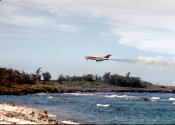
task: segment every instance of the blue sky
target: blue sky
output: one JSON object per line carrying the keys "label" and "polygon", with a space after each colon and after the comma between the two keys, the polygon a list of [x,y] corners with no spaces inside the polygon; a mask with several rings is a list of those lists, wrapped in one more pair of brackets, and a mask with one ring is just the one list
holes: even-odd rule
{"label": "blue sky", "polygon": [[[25,2],[22,0],[5,0],[0,2],[0,66],[22,70],[29,73],[35,73],[37,68],[42,67],[42,71],[49,71],[55,80],[60,74],[69,75],[97,74],[102,75],[106,72],[109,72],[124,75],[128,72],[131,72],[131,75],[140,77],[144,80],[158,84],[171,85],[175,85],[175,48],[174,50],[175,42],[175,15],[175,2],[172,0],[120,0],[77,0],[26,0]],[[100,63],[85,60],[84,56],[89,55],[102,56],[109,53],[113,54],[111,58],[118,59],[139,59],[141,63],[129,63],[110,61],[105,61]]]}

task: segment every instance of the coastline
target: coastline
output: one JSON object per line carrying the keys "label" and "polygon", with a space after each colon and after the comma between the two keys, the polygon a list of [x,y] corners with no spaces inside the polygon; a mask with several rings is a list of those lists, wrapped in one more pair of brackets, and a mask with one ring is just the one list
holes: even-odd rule
{"label": "coastline", "polygon": [[17,104],[4,103],[0,103],[0,124],[62,124],[62,122],[51,119],[49,116],[53,116],[47,112],[47,111],[34,108],[27,107],[23,106],[15,105]]}
{"label": "coastline", "polygon": [[135,88],[131,89],[126,89],[110,90],[103,90],[99,89],[83,90],[77,90],[69,89],[71,90],[58,89],[54,88],[40,89],[32,89],[20,90],[21,89],[6,90],[0,91],[0,95],[25,95],[29,94],[42,93],[42,92],[45,93],[70,93],[85,92],[137,92],[141,93],[145,92],[156,93],[175,93],[175,87],[171,87],[169,88],[165,88],[149,89],[133,89]]}
{"label": "coastline", "polygon": [[[37,74],[30,74],[30,75],[24,72],[21,72],[17,70],[2,68],[0,68],[1,71],[0,76],[2,77],[0,80],[1,85],[0,90],[0,95],[23,95],[39,93],[43,92],[44,93],[66,93],[87,92],[137,92],[141,93],[145,92],[156,93],[175,93],[175,86],[169,86],[153,84],[146,81],[142,81],[141,78],[137,77],[130,77],[130,72],[125,76],[123,76],[115,74],[113,75],[109,73],[105,73],[103,77],[98,77],[91,74],[88,75],[67,77],[62,75],[61,74],[60,79],[54,80],[49,79],[45,79],[41,80],[41,75]],[[41,68],[39,68],[38,71],[39,72]],[[46,74],[50,75],[49,74],[48,71]]]}

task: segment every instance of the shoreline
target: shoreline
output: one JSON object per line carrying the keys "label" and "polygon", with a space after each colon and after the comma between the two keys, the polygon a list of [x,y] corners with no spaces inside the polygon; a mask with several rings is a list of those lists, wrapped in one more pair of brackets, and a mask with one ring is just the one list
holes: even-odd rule
{"label": "shoreline", "polygon": [[25,95],[30,94],[43,93],[41,92],[46,93],[70,93],[85,92],[132,92],[130,93],[134,92],[132,93],[136,92],[141,93],[145,92],[154,93],[175,93],[175,88],[168,88],[164,89],[166,88],[152,89],[128,89],[112,90],[99,90],[101,89],[93,90],[95,89],[89,90],[66,90],[62,89],[64,90],[56,89],[49,88],[45,89],[32,89],[22,90],[18,89],[14,90],[5,90],[1,91],[3,90],[0,91],[0,95]]}
{"label": "shoreline", "polygon": [[23,106],[18,105],[9,103],[0,103],[0,124],[59,124],[63,123],[61,121],[57,121],[48,117],[52,114],[49,114],[47,111],[29,107]]}
{"label": "shoreline", "polygon": [[79,123],[74,122],[70,120],[57,120],[53,119],[58,116],[52,115],[54,114],[49,113],[45,110],[40,109],[36,108],[28,107],[14,104],[8,103],[0,103],[0,124],[79,124]]}

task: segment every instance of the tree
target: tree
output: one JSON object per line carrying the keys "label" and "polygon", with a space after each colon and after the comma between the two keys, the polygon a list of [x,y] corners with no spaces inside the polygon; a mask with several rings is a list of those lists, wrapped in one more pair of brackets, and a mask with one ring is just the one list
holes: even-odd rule
{"label": "tree", "polygon": [[98,75],[95,75],[95,81],[98,81],[99,79]]}
{"label": "tree", "polygon": [[40,76],[41,71],[41,67],[36,70],[37,80],[40,81],[41,79],[41,74]]}
{"label": "tree", "polygon": [[141,83],[141,79],[136,77],[130,77],[130,73],[129,71],[126,75],[126,77],[115,74],[114,75],[110,75],[110,73],[105,73],[103,77],[104,81],[108,83],[109,84],[118,86],[129,87],[142,87]]}
{"label": "tree", "polygon": [[71,81],[70,76],[66,75],[65,79],[67,80],[65,81],[70,81],[70,79]]}
{"label": "tree", "polygon": [[61,85],[62,83],[62,81],[66,81],[65,77],[64,77],[62,73],[58,78],[57,80]]}
{"label": "tree", "polygon": [[107,73],[106,72],[103,76],[103,80],[105,81],[108,81],[110,77],[110,72]]}
{"label": "tree", "polygon": [[83,81],[87,81],[94,82],[94,76],[91,74],[87,74],[89,75],[84,75],[82,78]]}
{"label": "tree", "polygon": [[130,73],[129,71],[126,75],[127,79],[128,78],[130,77]]}
{"label": "tree", "polygon": [[46,73],[42,73],[43,79],[45,81],[50,81],[51,77],[50,73],[48,72],[44,72]]}

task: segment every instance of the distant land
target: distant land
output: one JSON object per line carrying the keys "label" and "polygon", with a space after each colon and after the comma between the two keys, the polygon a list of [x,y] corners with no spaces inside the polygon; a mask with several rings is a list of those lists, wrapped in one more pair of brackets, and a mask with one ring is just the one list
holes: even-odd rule
{"label": "distant land", "polygon": [[95,75],[89,74],[81,76],[68,76],[60,75],[57,80],[51,80],[51,75],[49,72],[45,72],[41,73],[41,68],[37,69],[35,74],[28,74],[23,71],[21,72],[17,70],[4,68],[0,68],[0,94],[3,95],[22,95],[45,92],[54,93],[62,93],[83,92],[148,92],[169,93],[174,93],[175,91],[175,87],[171,86],[156,85],[145,81],[143,81],[138,77],[134,77],[130,76],[130,72],[127,73],[126,76],[122,76],[117,74],[110,74],[110,72],[106,73],[102,76]]}

